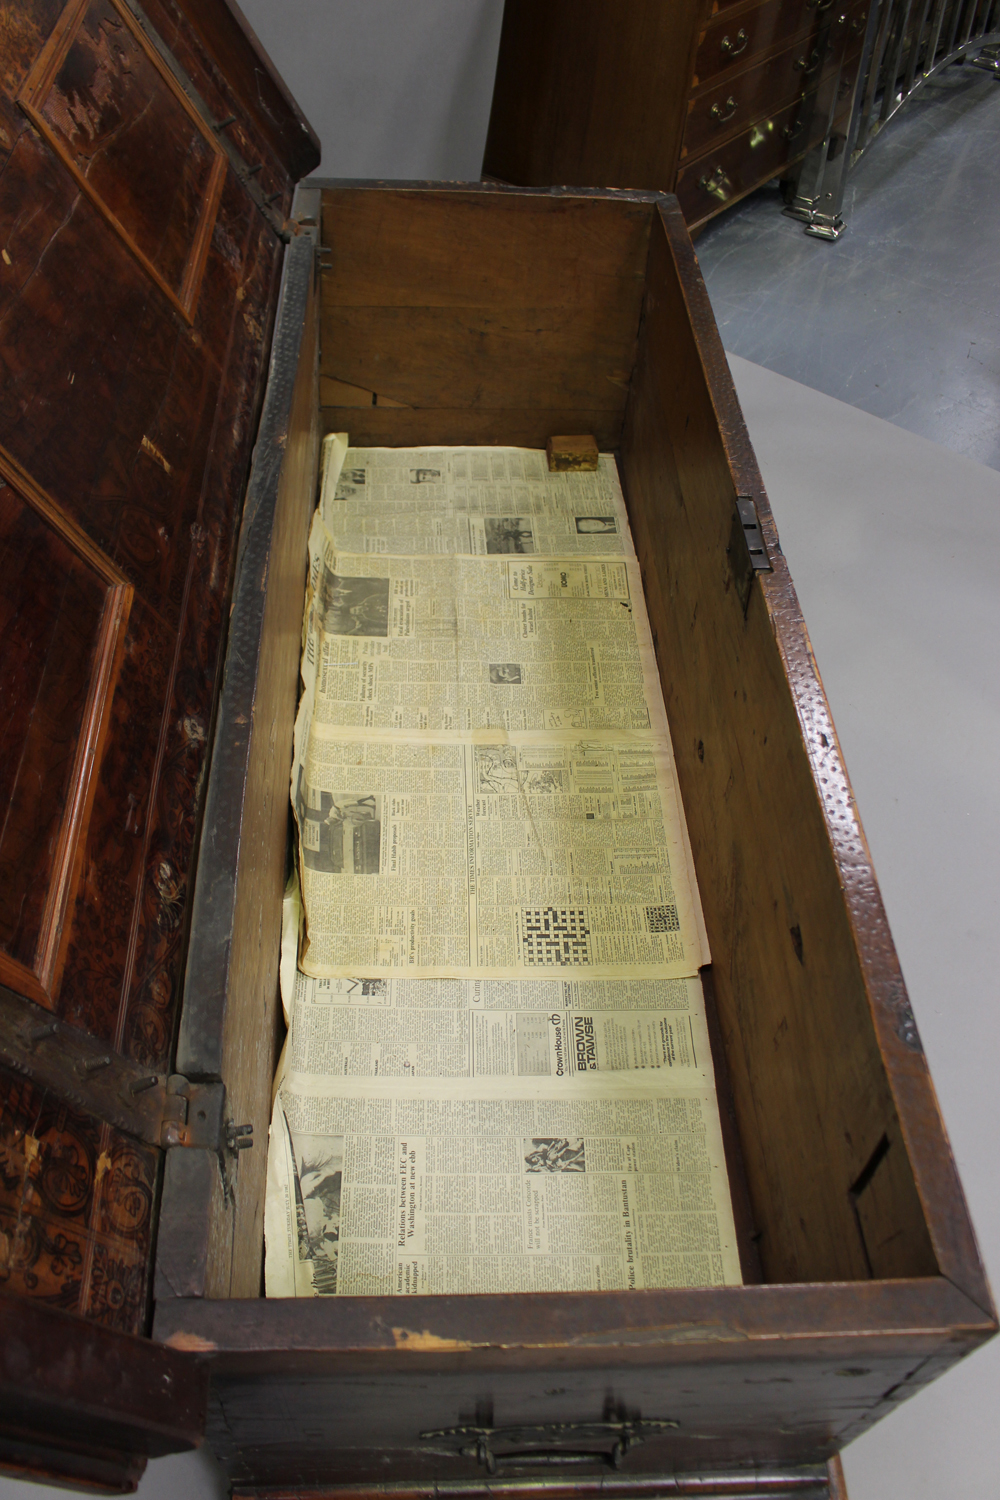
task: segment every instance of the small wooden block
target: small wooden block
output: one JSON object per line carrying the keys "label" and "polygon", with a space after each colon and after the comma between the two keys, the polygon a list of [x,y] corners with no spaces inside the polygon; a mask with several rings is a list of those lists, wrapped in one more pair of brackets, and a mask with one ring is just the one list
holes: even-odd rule
{"label": "small wooden block", "polygon": [[549,471],[554,472],[583,471],[596,471],[598,467],[598,448],[596,440],[591,434],[570,436],[554,436],[549,439],[546,448]]}

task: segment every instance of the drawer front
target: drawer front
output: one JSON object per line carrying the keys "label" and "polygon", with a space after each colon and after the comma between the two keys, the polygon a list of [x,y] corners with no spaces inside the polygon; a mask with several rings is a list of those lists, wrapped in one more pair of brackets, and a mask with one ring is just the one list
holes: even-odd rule
{"label": "drawer front", "polygon": [[679,174],[675,190],[686,221],[690,225],[701,222],[757,185],[774,176],[786,162],[806,149],[809,106],[808,101],[798,99],[771,117],[758,122],[722,146],[684,165]]}
{"label": "drawer front", "polygon": [[767,0],[764,4],[733,14],[728,11],[712,19],[703,32],[697,47],[691,88],[696,90],[718,77],[736,71],[764,52],[794,37],[814,30],[821,12],[814,0]]}
{"label": "drawer front", "polygon": [[709,150],[715,143],[728,140],[745,130],[751,123],[783,104],[800,98],[810,84],[836,60],[837,53],[832,40],[822,49],[812,46],[808,38],[802,38],[778,54],[723,81],[689,101],[681,159]]}

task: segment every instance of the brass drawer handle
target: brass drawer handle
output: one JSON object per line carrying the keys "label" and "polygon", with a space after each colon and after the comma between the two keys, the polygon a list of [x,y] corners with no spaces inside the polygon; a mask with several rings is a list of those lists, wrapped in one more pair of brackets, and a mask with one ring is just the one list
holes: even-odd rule
{"label": "brass drawer handle", "polygon": [[792,141],[801,131],[804,123],[801,119],[792,124],[787,125],[781,132],[784,138],[788,141]]}
{"label": "brass drawer handle", "polygon": [[724,36],[721,42],[721,50],[727,57],[735,57],[740,55],[747,47],[749,40],[747,32],[741,27],[737,33],[735,41],[731,41],[728,35]]}
{"label": "brass drawer handle", "polygon": [[712,105],[710,112],[712,119],[719,123],[724,123],[733,117],[738,107],[737,101],[731,94],[722,106],[717,102]]}
{"label": "brass drawer handle", "polygon": [[822,62],[824,49],[816,47],[808,59],[804,56],[796,60],[793,69],[802,71],[806,77],[815,72]]}
{"label": "brass drawer handle", "polygon": [[722,200],[726,198],[726,188],[730,185],[725,169],[722,165],[718,165],[711,175],[706,174],[701,177],[698,184],[701,189]]}
{"label": "brass drawer handle", "polygon": [[834,0],[806,0],[807,5],[816,9],[819,14],[830,9]]}

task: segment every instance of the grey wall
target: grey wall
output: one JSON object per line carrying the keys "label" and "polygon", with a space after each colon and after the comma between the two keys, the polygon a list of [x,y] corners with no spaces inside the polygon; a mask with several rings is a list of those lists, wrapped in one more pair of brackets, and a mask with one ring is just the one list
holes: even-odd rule
{"label": "grey wall", "polygon": [[503,9],[502,0],[305,0],[240,0],[241,8],[319,136],[323,146],[321,173],[326,176],[478,180],[482,162]]}

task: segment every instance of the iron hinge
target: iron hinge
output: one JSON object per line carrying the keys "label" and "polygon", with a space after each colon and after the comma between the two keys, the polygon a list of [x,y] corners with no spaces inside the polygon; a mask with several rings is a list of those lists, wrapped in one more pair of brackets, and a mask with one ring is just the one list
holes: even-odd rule
{"label": "iron hinge", "polygon": [[732,576],[744,615],[747,611],[753,580],[756,574],[773,571],[767,551],[755,502],[751,496],[736,496],[735,505],[729,542],[727,549]]}
{"label": "iron hinge", "polygon": [[179,1074],[154,1073],[78,1029],[65,1024],[40,1007],[9,990],[0,988],[0,1062],[79,1112],[90,1115],[146,1143],[164,1148],[186,1147],[235,1152],[253,1146],[253,1127],[226,1120],[226,1087],[221,1081],[194,1082]]}

